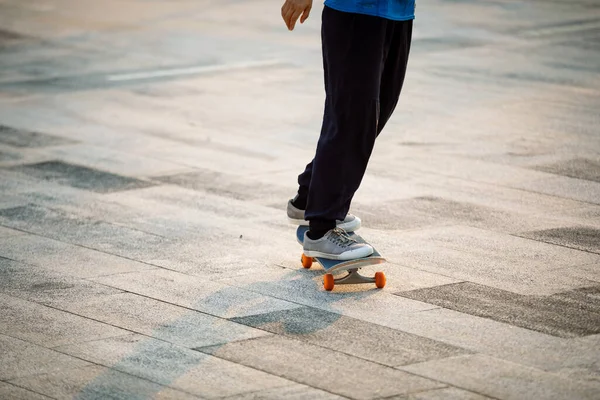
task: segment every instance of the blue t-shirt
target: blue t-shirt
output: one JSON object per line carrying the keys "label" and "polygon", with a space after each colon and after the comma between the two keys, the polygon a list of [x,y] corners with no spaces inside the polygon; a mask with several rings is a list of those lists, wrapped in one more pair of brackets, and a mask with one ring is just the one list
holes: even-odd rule
{"label": "blue t-shirt", "polygon": [[371,15],[399,21],[410,20],[415,18],[415,0],[325,0],[325,5],[336,10],[340,11]]}

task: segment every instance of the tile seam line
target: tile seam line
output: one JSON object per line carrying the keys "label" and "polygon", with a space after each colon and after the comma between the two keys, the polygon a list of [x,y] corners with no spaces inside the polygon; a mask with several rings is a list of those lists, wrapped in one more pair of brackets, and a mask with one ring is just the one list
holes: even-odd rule
{"label": "tile seam line", "polygon": [[[595,252],[590,250],[577,248],[563,244],[556,243],[550,242],[546,240],[535,239],[524,236],[520,236],[522,233],[507,233],[507,235],[522,239],[528,240],[536,242],[543,243],[568,249],[573,250],[595,255],[600,259],[600,253]],[[575,266],[595,265],[593,264],[583,264],[581,265],[577,265]],[[559,267],[555,269],[566,268],[564,267]]]}
{"label": "tile seam line", "polygon": [[[488,395],[486,395],[477,391],[450,384],[446,384],[448,385],[444,388],[432,389],[415,392],[410,393],[413,394],[420,394],[435,391],[454,388],[458,389],[477,394],[487,399],[498,400],[503,400],[500,398],[495,397]],[[393,399],[397,396],[394,395],[392,396],[383,397],[376,400],[382,400]]]}
{"label": "tile seam line", "polygon": [[[239,343],[252,341],[259,340],[265,337],[256,337],[232,342],[227,342],[219,345],[209,346],[204,346],[195,348],[191,348],[191,350],[203,354],[207,355],[229,362],[249,368],[264,373],[283,379],[287,380],[294,383],[302,385],[329,393],[346,399],[352,399],[352,398],[317,387],[311,385],[306,383],[300,382],[291,378],[286,377],[279,375],[277,375],[259,368],[250,365],[239,363],[217,355],[206,353],[200,350],[200,349],[217,346],[223,347],[229,343]],[[228,399],[226,397],[221,399]],[[274,336],[277,334],[271,334]]]}
{"label": "tile seam line", "polygon": [[[137,228],[120,223],[104,219],[90,219],[86,215],[74,214],[71,214],[91,222],[102,222],[114,227],[126,228],[132,231],[149,235],[163,239],[172,240],[171,237],[160,235],[152,232],[148,232]],[[44,204],[40,204],[35,202],[28,202],[28,204],[24,206],[10,207],[8,209],[12,208],[32,206],[52,211],[61,214],[70,213],[69,211],[62,208]],[[103,205],[115,205],[120,203],[111,202],[107,202],[103,199],[99,199]],[[105,193],[92,192],[100,196],[104,194],[112,194],[129,190],[126,189],[122,191]],[[10,229],[19,230],[19,229],[9,227],[0,223],[0,226],[2,226]],[[133,207],[125,206],[131,211],[135,208]],[[77,189],[87,191],[86,189],[74,188]],[[136,190],[135,188],[130,190]],[[27,231],[21,230],[28,233]]]}
{"label": "tile seam line", "polygon": [[[158,385],[164,388],[169,388],[176,391],[185,393],[199,399],[203,399],[203,397],[169,385],[165,385],[143,377],[136,375],[130,373],[119,369],[114,368],[110,366],[83,358],[78,356],[74,356],[54,349],[53,350],[60,354],[89,363],[90,365],[85,366],[80,368],[87,368],[93,366],[103,367],[120,373]],[[51,373],[46,372],[42,373],[28,375],[12,379],[14,380],[26,378],[33,378],[45,375],[50,375]],[[5,381],[6,383],[13,384],[11,381]],[[86,386],[91,382],[95,379],[91,379],[93,380],[87,382]],[[73,370],[77,368],[71,368],[68,370]],[[79,394],[80,390],[76,393]]]}
{"label": "tile seam line", "polygon": [[[118,326],[111,323],[100,320],[71,311],[47,304],[21,297],[17,295],[6,294],[0,293],[2,295],[10,297],[65,313],[113,327],[128,332],[123,334],[104,337],[95,339],[62,344],[50,347],[45,346],[1,332],[0,334],[38,346],[55,351],[60,347],[82,343],[98,341],[118,337],[125,336],[129,334],[135,334],[170,344],[178,347],[189,348],[176,343],[124,327]],[[216,318],[222,320],[246,327],[249,327],[266,333],[268,334],[260,337],[235,339],[228,342],[223,342],[201,347],[206,347],[222,345],[229,343],[244,341],[275,335],[273,333],[260,328],[256,328],[233,321],[226,318],[217,316],[193,309],[164,301],[147,296],[123,290],[122,292],[113,295],[126,293],[148,298],[158,302],[167,304]],[[108,287],[112,287],[107,285],[99,284]]]}
{"label": "tile seam line", "polygon": [[[489,359],[509,364],[511,366],[518,366],[541,373],[550,375],[555,378],[561,378],[572,383],[576,385],[583,386],[587,388],[600,388],[600,385],[596,385],[592,380],[591,384],[587,381],[565,377],[556,372],[546,370],[526,364],[523,364],[497,357],[497,356],[484,353],[476,353],[474,354],[462,355],[450,357],[447,358],[454,358],[475,357],[482,356]],[[442,381],[441,382],[449,385],[454,386],[452,383]],[[466,390],[473,391],[467,388],[462,388]],[[483,394],[489,398],[491,396]],[[419,363],[424,365],[426,363]],[[416,363],[411,365],[417,365]]]}
{"label": "tile seam line", "polygon": [[[244,396],[249,395],[260,395],[261,392],[266,391],[291,387],[294,385],[301,385],[294,381],[274,375],[272,375],[280,379],[285,379],[292,383],[284,386],[278,386],[271,388],[260,389],[247,392],[243,393]],[[220,396],[211,398],[210,400],[228,400],[232,399],[234,400],[240,396],[238,393],[234,395]],[[309,385],[302,385],[309,388],[320,390]],[[256,370],[262,373],[265,371]],[[245,366],[248,368],[255,368]],[[243,364],[238,364],[241,365]],[[344,396],[339,396],[342,397]]]}
{"label": "tile seam line", "polygon": [[[50,240],[69,245],[79,247],[85,249],[94,251],[111,256],[120,258],[138,263],[144,264],[153,267],[175,272],[179,272],[176,270],[146,262],[117,254],[108,252],[104,250],[98,249],[80,244],[61,240],[54,237],[45,236],[45,235],[30,231],[24,229],[11,227],[3,224],[0,221],[0,227],[4,227],[22,232],[30,235],[44,238]],[[12,260],[18,262],[23,262],[18,260]],[[30,263],[25,262],[26,264],[35,265]],[[80,279],[86,279],[85,277]]]}
{"label": "tile seam line", "polygon": [[[159,302],[168,304],[173,306],[213,317],[267,333],[267,335],[253,338],[234,340],[227,342],[223,342],[223,345],[234,342],[240,342],[258,339],[271,336],[281,336],[290,338],[298,341],[302,343],[307,343],[326,349],[366,361],[375,363],[383,366],[390,367],[389,365],[379,363],[375,361],[351,354],[341,350],[334,349],[298,339],[293,336],[277,334],[261,328],[235,321],[232,319],[245,318],[243,317],[223,317],[213,314],[177,304],[145,295],[125,290],[121,288],[96,282],[99,284],[108,287],[120,290],[124,292],[153,300]],[[356,318],[347,316],[326,310],[316,308],[287,300],[279,299],[300,306],[297,308],[310,308],[335,314],[354,320],[359,320]],[[421,310],[420,312],[444,308],[436,305],[431,305],[432,309]],[[273,312],[273,311],[264,313],[252,314],[246,317],[264,315]],[[453,345],[453,347],[464,350],[466,352],[472,352],[467,349]],[[401,331],[414,336],[423,337],[412,333]],[[259,294],[263,296],[275,298],[275,297],[259,293]],[[214,344],[216,345],[202,346],[203,347],[209,347],[218,345],[220,344]],[[427,338],[427,339],[439,342],[438,340]],[[287,310],[278,310],[282,312]],[[374,325],[383,326],[379,324]]]}
{"label": "tile seam line", "polygon": [[[94,365],[107,368],[113,370],[163,386],[187,393],[197,398],[198,396],[180,389],[167,385],[162,384],[140,376],[135,375],[125,371],[91,360],[78,356],[73,355],[60,350],[59,347],[76,345],[77,344],[104,340],[125,335],[114,336],[87,341],[71,343],[52,347],[46,347],[36,343],[4,333],[0,333],[0,334],[14,339],[50,350],[60,354],[80,360],[91,364],[82,368],[85,368]],[[130,331],[130,333],[136,334],[143,337],[169,344],[170,345],[193,351],[197,351],[197,350],[174,343],[155,337],[143,333]],[[12,384],[10,380],[39,376],[47,374],[47,372],[23,376],[9,380],[0,381]],[[248,339],[242,339],[203,347],[222,346],[228,343],[232,343],[257,339],[259,338],[252,338]],[[223,359],[234,364],[243,365],[229,360]],[[209,356],[217,357],[206,353],[200,352]],[[282,378],[294,382],[296,382],[286,378]],[[269,375],[277,376],[278,375],[270,374]]]}
{"label": "tile seam line", "polygon": [[[292,337],[284,335],[280,335],[274,334],[274,336],[279,336],[308,346],[321,348],[348,356],[354,358],[389,369],[402,372],[412,376],[414,376],[425,379],[429,381],[445,385],[446,388],[449,384],[438,380],[423,376],[413,372],[402,370],[399,368],[379,363],[375,361],[369,360],[353,355],[348,354],[344,352],[321,346],[321,345],[308,342]],[[290,378],[280,375],[276,375],[263,369],[257,367],[235,362],[224,357],[203,352],[200,349],[213,346],[204,346],[192,350],[197,351],[204,354],[208,354],[215,357],[231,362],[255,369],[256,370],[283,378],[291,381],[336,395],[342,397],[352,399],[353,398],[318,387]],[[262,339],[263,338],[252,338],[244,340],[236,341],[236,343],[242,343],[244,342]],[[389,396],[398,396],[399,393]],[[410,392],[409,395],[415,392]],[[376,397],[372,399],[378,399]]]}
{"label": "tile seam line", "polygon": [[[151,266],[156,268],[178,273],[182,273],[176,270],[156,265],[146,262],[134,259],[111,253],[101,250],[96,249],[75,243],[67,242],[61,240],[35,233],[30,232],[22,229],[15,229],[35,236],[42,237],[47,239],[83,248],[88,250],[97,251],[101,253],[121,258]],[[250,292],[269,297],[279,300],[298,305],[297,306],[314,308],[320,310],[333,313],[347,317],[349,317],[345,315],[332,310],[328,310],[300,303],[275,296],[265,294],[261,292],[232,284],[226,283],[216,282],[233,288],[239,288],[244,289]],[[134,292],[130,292],[126,290],[121,289],[117,287],[113,287],[102,283],[93,281],[94,277],[89,278],[78,278],[84,280],[85,280],[113,288],[121,290],[126,293],[130,293],[142,296],[142,295]],[[420,310],[418,312],[429,311],[442,308],[442,307],[431,305],[431,308]],[[36,302],[19,297],[20,299],[28,301],[53,308],[45,304]],[[24,262],[17,260],[13,260],[13,261],[27,264],[32,265],[36,265],[30,263]],[[7,226],[0,223],[0,226],[7,227]],[[78,314],[72,313],[81,317],[84,317]],[[397,296],[391,292],[390,295]],[[291,268],[283,267],[290,270],[292,270]],[[60,309],[56,309],[60,311],[65,311]],[[104,323],[104,322],[95,320],[95,321]],[[152,298],[148,296],[144,296],[144,297]],[[133,272],[139,272],[137,271],[130,271]],[[192,311],[200,312],[196,310]],[[191,276],[196,276],[194,275],[188,275]],[[176,304],[168,303],[174,305]],[[138,332],[130,331],[136,333]],[[114,327],[121,328],[116,326]],[[93,320],[95,319],[89,318]]]}
{"label": "tile seam line", "polygon": [[[564,197],[556,195],[528,189],[520,188],[513,187],[502,183],[497,184],[493,184],[488,182],[478,180],[463,178],[459,176],[448,174],[441,173],[437,172],[432,172],[417,168],[414,169],[423,173],[428,172],[432,174],[451,178],[467,182],[486,185],[487,186],[491,186],[504,188],[514,190],[521,191],[533,194],[542,195],[559,199],[564,200],[568,200],[577,202],[581,203],[585,206],[600,206],[600,203],[595,203],[584,200],[576,199],[568,197]],[[555,177],[565,177],[565,176],[551,173],[552,177],[544,178],[542,179],[549,179]],[[573,179],[584,182],[594,182],[589,180],[567,177]],[[471,158],[459,156],[461,158],[472,160]],[[503,165],[501,164],[492,163],[498,165]]]}
{"label": "tile seam line", "polygon": [[[55,400],[59,400],[58,398],[45,394],[39,392],[26,387],[21,386],[8,380],[0,380],[0,382],[6,383],[6,384],[14,386],[18,388],[23,389],[36,394],[43,396],[43,397]],[[17,379],[21,379],[19,378],[14,378]]]}
{"label": "tile seam line", "polygon": [[[256,341],[270,337],[274,337],[278,336],[288,340],[294,341],[310,347],[316,347],[340,354],[388,369],[400,371],[407,373],[411,375],[417,376],[441,383],[447,384],[409,371],[402,370],[401,368],[405,366],[422,363],[423,362],[402,365],[390,365],[345,352],[345,351],[324,346],[317,342],[312,342],[298,338],[288,334],[280,334],[269,332],[271,335],[246,339],[223,343],[220,347],[225,346],[229,343],[242,343],[252,341]],[[451,346],[464,351],[466,353],[459,355],[462,356],[482,354],[483,353],[476,352],[453,345],[448,344]],[[434,339],[424,337],[407,332],[401,331],[407,334],[445,344],[447,343]],[[210,347],[220,346],[218,345],[211,345],[191,349],[208,355],[199,349]],[[457,356],[448,356],[429,360],[424,362],[443,360],[448,358],[452,358]],[[397,394],[392,396],[397,396]]]}

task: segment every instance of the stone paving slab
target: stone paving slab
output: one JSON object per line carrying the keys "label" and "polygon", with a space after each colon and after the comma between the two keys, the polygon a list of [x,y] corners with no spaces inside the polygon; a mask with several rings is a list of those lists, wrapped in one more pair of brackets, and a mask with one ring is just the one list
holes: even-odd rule
{"label": "stone paving slab", "polygon": [[197,347],[215,345],[235,340],[241,340],[268,335],[268,333],[196,311],[153,299],[129,293],[123,293],[93,298],[76,303],[63,305],[62,308],[76,314],[112,325],[119,326],[130,331],[140,333],[186,347]]}
{"label": "stone paving slab", "polygon": [[65,369],[52,373],[16,379],[9,382],[27,389],[44,393],[53,398],[71,398],[94,399],[109,398],[123,400],[134,398],[149,398],[170,400],[181,399],[198,399],[198,397],[145,380],[104,367],[93,365],[87,367],[75,369]]}
{"label": "stone paving slab", "polygon": [[41,400],[52,399],[44,395],[33,392],[29,390],[18,387],[11,384],[5,383],[0,382],[0,398],[8,398],[16,400]]}
{"label": "stone paving slab", "polygon": [[467,355],[403,367],[406,370],[496,398],[513,399],[533,398],[556,399],[574,398],[581,399],[596,399],[600,385],[562,378],[562,377],[533,368],[529,368],[480,355]]}
{"label": "stone paving slab", "polygon": [[287,387],[259,391],[245,394],[226,397],[227,400],[276,400],[284,398],[294,400],[299,400],[308,398],[318,400],[331,400],[342,399],[347,398],[340,396],[304,385],[299,384],[295,384]]}
{"label": "stone paving slab", "polygon": [[[472,282],[522,294],[533,294],[546,295],[578,287],[591,286],[592,282],[574,276],[554,271],[558,267],[576,266],[597,263],[597,255],[556,246],[504,234],[460,226],[451,226],[403,232],[401,241],[396,241],[390,236],[377,233],[373,237],[372,242],[377,244],[378,250],[388,258],[395,259],[409,266],[461,280]],[[511,248],[510,252],[505,251],[507,245]]]}
{"label": "stone paving slab", "polygon": [[[290,33],[280,19],[281,0],[243,2],[106,0],[99,4],[62,0],[41,3],[0,0],[0,305],[0,347],[0,382],[8,370],[25,374],[0,385],[0,397],[35,398],[34,391],[52,398],[256,398],[370,398],[432,399],[599,398],[600,336],[597,332],[600,210],[598,112],[599,106],[600,8],[596,0],[547,1],[543,2],[419,0],[407,77],[397,109],[378,140],[351,211],[363,219],[362,233],[390,262],[364,272],[385,271],[389,280],[385,289],[354,285],[323,291],[321,270],[300,268],[300,249],[285,218],[285,203],[295,194],[297,176],[312,157],[321,127],[324,94],[320,36],[322,3],[314,2],[311,18]],[[361,375],[337,373],[343,367],[361,371]],[[400,369],[418,369],[418,377]]]}
{"label": "stone paving slab", "polygon": [[597,194],[600,189],[600,183],[591,181],[567,177],[551,177],[544,179],[536,180],[528,182],[523,182],[519,184],[521,188],[546,194],[573,199],[583,202],[594,204],[600,204],[600,199]]}
{"label": "stone paving slab", "polygon": [[366,286],[358,287],[343,287],[332,294],[323,290],[322,277],[322,271],[308,270],[270,269],[258,274],[253,274],[234,278],[219,280],[224,283],[295,303],[341,314],[354,318],[372,321],[374,319],[381,325],[385,325],[401,315],[415,313],[437,308],[437,306],[399,297],[386,292],[377,292]]}
{"label": "stone paving slab", "polygon": [[571,227],[564,227],[523,233],[521,236],[548,243],[560,245],[580,250],[588,251],[593,253],[600,254],[600,229],[591,228],[589,227],[573,226]]}
{"label": "stone paving slab", "polygon": [[3,227],[0,226],[0,238],[10,236],[18,235],[23,234],[23,232],[12,229],[7,228]]}
{"label": "stone paving slab", "polygon": [[[305,384],[347,397],[358,399],[365,399],[387,397],[398,394],[420,391],[444,386],[436,382],[402,372],[398,370],[329,350],[324,348],[279,336],[272,336],[267,338],[231,343],[222,346],[199,348],[200,351]],[[343,366],[345,371],[360,371],[361,380],[356,380],[354,374],[343,372],[331,367],[334,365]],[[369,386],[362,383],[369,382]]]}
{"label": "stone paving slab", "polygon": [[119,273],[152,270],[154,266],[83,247],[69,244],[42,236],[23,234],[0,238],[0,257],[7,257],[27,264],[37,266],[36,270],[50,271],[67,276],[86,278]]}
{"label": "stone paving slab", "polygon": [[405,230],[457,224],[510,233],[515,233],[543,228],[564,226],[564,221],[556,220],[512,212],[501,211],[494,208],[466,202],[460,202],[436,197],[424,196],[397,201],[382,202],[377,205],[359,206],[353,209],[356,214],[361,216],[363,222],[372,229],[389,230]]}
{"label": "stone paving slab", "polygon": [[162,301],[192,309],[212,315],[225,318],[240,317],[296,308],[300,305],[239,288],[233,287],[197,277],[162,269],[137,273],[117,274],[94,279],[95,282]]}
{"label": "stone paving slab", "polygon": [[22,377],[33,376],[45,373],[57,372],[64,369],[81,368],[90,365],[90,363],[35,344],[6,335],[0,334],[0,347],[3,361],[0,365],[0,380],[4,381]]}
{"label": "stone paving slab", "polygon": [[447,285],[399,293],[399,295],[459,311],[463,313],[484,317],[560,337],[574,337],[591,335],[600,333],[600,302],[594,300],[600,292],[600,286],[597,286],[555,294],[551,296],[524,296],[468,282]]}
{"label": "stone paving slab", "polygon": [[152,183],[128,177],[110,173],[82,166],[61,161],[47,161],[45,162],[12,167],[12,169],[39,179],[53,181],[62,185],[66,185],[82,189],[96,191],[101,193],[134,189],[151,185]]}
{"label": "stone paving slab", "polygon": [[76,144],[68,146],[56,146],[46,151],[45,154],[54,159],[58,159],[70,164],[79,165],[121,176],[136,177],[149,177],[157,175],[161,175],[178,173],[187,169],[179,164],[153,158],[149,158],[144,156],[87,144]]}
{"label": "stone paving slab", "polygon": [[55,350],[135,376],[204,398],[212,398],[232,396],[294,386],[293,382],[247,367],[141,335],[132,334],[112,338],[59,347]]}
{"label": "stone paving slab", "polygon": [[[596,264],[592,264],[588,265],[578,266],[572,267],[568,267],[564,269],[569,271],[565,273],[572,274],[584,279],[595,282],[600,282],[600,265]],[[561,269],[557,269],[558,272],[562,272]]]}
{"label": "stone paving slab", "polygon": [[60,308],[66,304],[92,298],[122,293],[123,291],[84,280],[71,277],[28,264],[0,258],[0,293],[56,308]]}
{"label": "stone paving slab", "polygon": [[0,125],[0,143],[18,147],[41,147],[62,145],[74,142],[67,139],[47,134],[25,130],[3,125]]}
{"label": "stone paving slab", "polygon": [[491,399],[489,397],[465,390],[452,387],[447,387],[449,388],[436,389],[408,395],[390,397],[389,400],[480,400]]}
{"label": "stone paving slab", "polygon": [[3,311],[0,315],[0,333],[49,348],[65,344],[120,335],[128,332],[119,327],[103,323],[49,307],[13,297],[0,293],[0,300],[3,305]]}
{"label": "stone paving slab", "polygon": [[245,317],[239,317],[232,319],[239,323],[262,329],[276,334],[286,336],[357,357],[390,366],[395,366],[411,364],[431,359],[443,358],[466,353],[468,351],[425,338],[355,319],[313,308],[303,307],[299,309],[279,311]]}

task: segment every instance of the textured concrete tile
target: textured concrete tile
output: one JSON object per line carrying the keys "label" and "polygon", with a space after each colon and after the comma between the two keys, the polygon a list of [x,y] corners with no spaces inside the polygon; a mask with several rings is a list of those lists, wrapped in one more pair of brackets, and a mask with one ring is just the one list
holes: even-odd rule
{"label": "textured concrete tile", "polygon": [[119,175],[125,175],[131,177],[146,177],[154,175],[173,173],[188,169],[176,163],[159,160],[155,158],[149,158],[127,151],[117,150],[99,146],[95,146],[87,144],[75,144],[77,145],[55,147],[48,149],[45,153],[54,159],[59,159],[65,162],[78,165]]}
{"label": "textured concrete tile", "polygon": [[82,278],[86,278],[119,273],[130,272],[154,269],[154,266],[83,247],[36,235],[23,234],[23,235],[0,238],[0,256],[6,257],[32,265],[37,266],[39,270],[51,271],[57,274]]}
{"label": "textured concrete tile", "polygon": [[0,226],[0,238],[1,238],[9,236],[21,235],[24,234],[23,232],[8,228],[7,228]]}
{"label": "textured concrete tile", "polygon": [[555,343],[540,343],[536,346],[523,347],[517,352],[509,352],[499,357],[506,360],[534,367],[563,376],[577,380],[588,380],[600,382],[600,335],[592,335],[590,336],[560,341]]}
{"label": "textured concrete tile", "polygon": [[[443,386],[435,382],[412,375],[405,374],[397,370],[367,361],[291,339],[279,336],[273,336],[266,338],[230,343],[223,346],[208,347],[199,350],[210,354],[280,376],[317,388],[333,393],[357,399],[377,398],[431,389]],[[324,371],[330,371],[333,365],[344,366],[344,369],[360,371],[361,380],[356,380],[352,374],[335,373],[328,375]],[[367,386],[362,382],[371,382]]]}
{"label": "textured concrete tile", "polygon": [[140,333],[183,346],[192,347],[209,346],[236,340],[240,340],[267,335],[268,333],[195,311],[130,293],[101,297],[64,306],[71,312],[126,329],[131,331]]}
{"label": "textured concrete tile", "polygon": [[[0,184],[0,192],[4,192],[0,200],[0,209],[17,207],[27,203],[28,202],[26,198],[18,195],[7,194],[13,192],[9,189],[2,188],[1,182]],[[2,177],[0,173],[0,183]]]}
{"label": "textured concrete tile", "polygon": [[51,146],[74,143],[72,140],[57,136],[20,129],[3,125],[0,125],[0,143],[2,143],[17,147],[25,147],[30,148]]}
{"label": "textured concrete tile", "polygon": [[93,297],[112,295],[123,291],[84,280],[66,276],[31,265],[11,260],[0,258],[0,292],[8,295],[59,308],[63,305]]}
{"label": "textured concrete tile", "polygon": [[423,196],[414,198],[389,201],[363,205],[355,205],[353,210],[362,220],[364,225],[372,229],[392,230],[397,229],[410,229],[457,224],[504,232],[518,232],[555,226],[560,226],[560,222],[523,213],[511,212],[470,202],[458,201],[432,196]]}
{"label": "textured concrete tile", "polygon": [[212,170],[201,170],[196,172],[159,177],[157,179],[163,182],[172,184],[195,190],[203,191],[225,197],[229,197],[240,200],[252,201],[258,199],[266,201],[270,198],[284,198],[292,193],[288,188],[274,185],[270,185],[254,180],[250,180],[246,177],[242,177],[223,173]]}
{"label": "textured concrete tile", "polygon": [[155,399],[197,399],[198,397],[142,379],[110,369],[96,365],[77,369],[65,369],[52,373],[17,379],[10,382],[16,385],[38,392],[43,393],[53,398],[98,399],[117,399],[121,400],[154,398]]}
{"label": "textured concrete tile", "polygon": [[468,355],[401,367],[405,370],[492,397],[506,399],[542,398],[547,399],[565,399],[569,398],[586,399],[596,399],[600,394],[600,384],[593,384],[562,378],[554,374],[489,357],[481,355]]}
{"label": "textured concrete tile", "polygon": [[[8,380],[26,376],[59,371],[63,369],[84,367],[91,364],[87,362],[16,338],[0,334],[0,380]],[[0,394],[4,391],[0,385]]]}
{"label": "textured concrete tile", "polygon": [[288,399],[292,400],[311,399],[319,400],[340,399],[346,398],[304,385],[298,384],[293,384],[285,387],[260,391],[227,397],[226,400],[271,400]]}
{"label": "textured concrete tile", "polygon": [[385,290],[379,290],[369,285],[351,285],[338,287],[332,292],[327,292],[323,289],[322,276],[322,271],[308,270],[269,269],[257,274],[221,280],[223,282],[241,288],[288,301],[364,320],[370,320],[376,317],[376,323],[383,325],[404,314],[419,312],[437,307],[424,303],[392,295]]}
{"label": "textured concrete tile", "polygon": [[572,337],[583,336],[600,333],[600,302],[593,300],[600,292],[599,287],[576,290],[548,296],[525,296],[468,282],[460,283],[399,293],[401,296],[433,304],[468,314],[483,317],[560,337]]}
{"label": "textured concrete tile", "polygon": [[563,267],[598,263],[598,255],[548,244],[504,234],[473,228],[453,226],[401,232],[396,232],[397,235],[379,235],[376,242],[378,250],[389,259],[412,267],[462,280],[523,294],[545,295],[580,287],[591,286],[592,282],[553,270]]}
{"label": "textured concrete tile", "polygon": [[22,229],[40,235],[63,241],[81,245],[91,248],[133,259],[153,258],[164,252],[163,247],[173,243],[170,239],[157,235],[126,227],[99,221],[96,219],[86,218],[62,211],[50,209],[32,205],[18,207],[0,210],[0,219],[4,226]]}
{"label": "textured concrete tile", "polygon": [[404,396],[399,396],[388,398],[391,400],[481,400],[490,399],[489,397],[485,396],[465,390],[453,387],[436,389],[408,395]]}
{"label": "textured concrete tile", "polygon": [[565,227],[528,232],[520,234],[521,236],[544,242],[596,253],[600,255],[600,229],[597,229],[589,227],[580,226],[578,227]]}
{"label": "textured concrete tile", "polygon": [[408,313],[388,319],[382,319],[379,315],[371,314],[364,314],[361,319],[370,323],[383,325],[401,331],[440,342],[470,351],[483,353],[502,358],[517,357],[527,348],[543,348],[551,352],[553,348],[560,346],[564,343],[563,339],[488,319],[457,312],[449,309],[434,309],[415,313]]}
{"label": "textured concrete tile", "polygon": [[67,163],[60,161],[49,161],[40,163],[13,167],[12,169],[26,174],[39,179],[46,180],[73,187],[103,193],[134,189],[146,187],[153,183],[133,178],[102,171],[82,166]]}
{"label": "textured concrete tile", "polygon": [[572,159],[551,164],[535,166],[534,169],[564,176],[598,182],[600,182],[600,162],[593,160],[581,158]]}
{"label": "textured concrete tile", "polygon": [[561,273],[567,274],[579,277],[579,278],[594,282],[600,282],[600,264],[592,264],[590,265],[576,266],[572,267],[568,267],[556,270],[556,272]]}
{"label": "textured concrete tile", "polygon": [[196,310],[216,316],[227,318],[258,314],[281,310],[297,308],[299,305],[235,287],[213,282],[209,280],[172,271],[159,269],[159,270],[136,273],[119,274],[96,278],[95,281],[106,285]]}
{"label": "textured concrete tile", "polygon": [[224,397],[290,386],[292,382],[263,372],[175,345],[136,334],[60,347],[56,350],[126,373],[205,398]]}
{"label": "textured concrete tile", "polygon": [[417,184],[420,192],[420,197],[430,197],[441,198],[451,201],[483,207],[483,210],[495,210],[509,214],[526,215],[545,213],[552,215],[560,214],[567,210],[578,208],[585,204],[575,200],[540,193],[524,191],[519,189],[501,186],[494,182],[488,184],[477,182],[470,182],[460,179],[444,177],[444,180],[437,176]]}
{"label": "textured concrete tile", "polygon": [[17,400],[38,400],[51,399],[51,398],[31,391],[26,389],[21,388],[8,383],[4,383],[0,382],[0,398],[6,399]]}
{"label": "textured concrete tile", "polygon": [[127,332],[122,329],[38,304],[2,294],[0,294],[0,301],[3,305],[3,311],[0,315],[0,332],[7,335],[46,347],[52,347],[64,344],[122,335]]}
{"label": "textured concrete tile", "polygon": [[8,161],[8,163],[20,160],[22,159],[22,155],[18,152],[0,148],[0,165],[5,165]]}
{"label": "textured concrete tile", "polygon": [[576,200],[589,203],[600,204],[600,183],[592,181],[578,179],[566,177],[555,177],[527,182],[520,182],[517,187],[527,190]]}
{"label": "textured concrete tile", "polygon": [[427,360],[447,357],[467,353],[465,350],[439,342],[382,326],[309,307],[304,307],[294,310],[279,311],[258,315],[232,319],[236,322],[265,330],[280,335],[286,335],[315,345],[324,347],[364,359],[391,366],[411,364]]}
{"label": "textured concrete tile", "polygon": [[536,354],[531,348],[523,352],[522,360],[529,365],[535,366],[542,369],[556,373],[564,377],[576,380],[588,381],[600,384],[600,335],[587,336],[587,337],[570,340],[561,346],[555,346],[552,352],[545,352]]}

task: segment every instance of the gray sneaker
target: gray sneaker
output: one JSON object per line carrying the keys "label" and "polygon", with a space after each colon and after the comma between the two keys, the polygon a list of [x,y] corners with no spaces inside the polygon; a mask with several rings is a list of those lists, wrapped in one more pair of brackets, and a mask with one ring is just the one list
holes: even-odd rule
{"label": "gray sneaker", "polygon": [[335,228],[328,231],[322,238],[315,240],[310,239],[307,234],[309,231],[305,232],[303,249],[304,255],[308,257],[319,257],[337,260],[349,260],[367,257],[373,254],[373,247],[365,243],[359,243],[353,239],[343,230],[339,228]]}
{"label": "gray sneaker", "polygon": [[[288,200],[287,213],[288,219],[291,224],[304,226],[308,226],[309,222],[304,219],[304,210],[299,209],[293,206],[292,200]],[[339,220],[336,221],[336,226],[348,232],[352,232],[358,230],[361,226],[361,220],[357,217],[351,214],[347,214],[343,221]]]}

